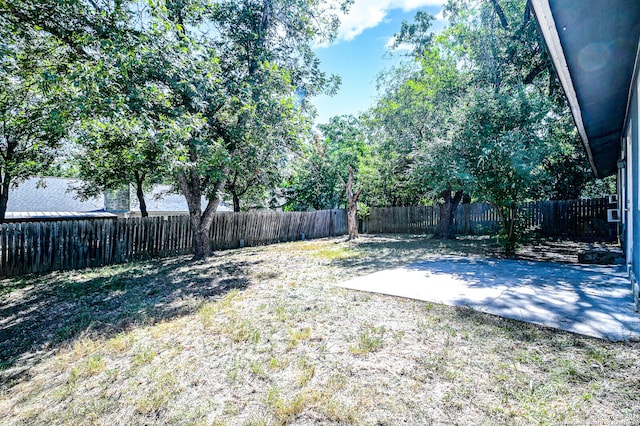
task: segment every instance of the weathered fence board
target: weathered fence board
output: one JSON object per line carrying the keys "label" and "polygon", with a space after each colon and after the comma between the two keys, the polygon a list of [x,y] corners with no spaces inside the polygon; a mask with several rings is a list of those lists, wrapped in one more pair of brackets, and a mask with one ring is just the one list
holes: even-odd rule
{"label": "weathered fence board", "polygon": [[[193,242],[189,217],[183,216],[142,218],[78,220],[54,222],[20,223],[5,223],[0,226],[0,276],[11,276],[104,265],[193,253]],[[310,212],[279,212],[267,211],[236,213],[216,213],[211,229],[212,249],[217,250],[240,247],[240,239],[247,246],[251,246],[298,240],[302,238],[315,238],[347,234],[347,219],[345,210],[327,210]]]}
{"label": "weathered fence board", "polygon": [[[530,202],[520,206],[520,211],[524,213],[527,226],[545,237],[564,237],[590,241],[610,241],[616,239],[616,225],[607,222],[607,209],[615,207],[609,204],[606,198],[582,200]],[[365,226],[366,231],[370,233],[403,233],[426,234],[433,233],[439,222],[439,208],[435,206],[415,206],[411,207],[399,207],[371,208]],[[490,204],[483,203],[459,204],[454,219],[455,233],[467,235],[480,235],[496,232],[500,227],[499,216]]]}

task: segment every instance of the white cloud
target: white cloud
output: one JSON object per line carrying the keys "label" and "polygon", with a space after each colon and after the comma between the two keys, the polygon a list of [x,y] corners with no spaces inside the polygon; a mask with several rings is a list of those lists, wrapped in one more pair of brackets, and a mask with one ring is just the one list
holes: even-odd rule
{"label": "white cloud", "polygon": [[340,18],[341,24],[338,30],[338,39],[349,41],[355,38],[365,30],[377,26],[382,22],[389,11],[393,9],[401,9],[405,11],[415,10],[421,7],[430,6],[442,6],[447,0],[355,0],[354,4],[351,6],[347,15],[340,14]]}
{"label": "white cloud", "polygon": [[439,13],[434,16],[435,20],[438,21],[443,21],[447,18],[444,17],[444,9],[441,9]]}
{"label": "white cloud", "polygon": [[397,46],[394,49],[394,45],[396,41],[396,37],[395,36],[391,36],[387,41],[386,45],[384,46],[388,49],[386,50],[390,50],[393,48],[394,51],[411,51],[414,47],[415,46],[409,43],[401,43]]}

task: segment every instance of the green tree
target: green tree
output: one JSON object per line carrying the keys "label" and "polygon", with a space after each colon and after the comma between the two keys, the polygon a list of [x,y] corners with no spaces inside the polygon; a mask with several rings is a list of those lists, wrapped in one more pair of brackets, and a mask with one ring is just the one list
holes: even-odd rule
{"label": "green tree", "polygon": [[348,221],[347,225],[348,229],[348,239],[351,240],[358,238],[358,202],[363,191],[363,187],[361,185],[358,189],[354,190],[355,171],[349,164],[348,169],[348,175],[346,183],[343,181],[345,188],[345,193],[347,201],[347,217]]}
{"label": "green tree", "polygon": [[412,23],[403,23],[395,39],[395,47],[409,48],[405,61],[380,79],[382,97],[370,114],[369,128],[374,157],[378,159],[373,187],[367,192],[381,203],[395,205],[437,201],[440,205],[440,223],[435,236],[445,238],[453,237],[453,214],[464,193],[493,203],[502,218],[505,249],[514,252],[523,225],[516,207],[518,203],[534,197],[576,197],[587,182],[587,163],[579,148],[574,126],[565,119],[567,106],[536,27],[526,0],[449,0],[445,8],[450,25],[437,36],[429,32],[433,17],[423,12],[417,13]]}
{"label": "green tree", "polygon": [[[396,37],[396,43],[409,43],[414,47],[409,56],[412,61],[392,71],[385,81],[385,93],[374,109],[375,124],[381,129],[375,133],[390,141],[379,145],[402,155],[385,155],[386,158],[394,158],[396,179],[404,177],[408,191],[421,202],[436,201],[440,207],[440,221],[433,238],[454,239],[453,222],[455,211],[464,193],[467,176],[449,139],[447,130],[451,123],[451,114],[455,105],[468,88],[469,80],[459,68],[456,57],[447,50],[447,35],[435,36],[428,32],[432,16],[420,12],[412,24],[404,23],[400,32]],[[395,191],[398,186],[391,186]]]}
{"label": "green tree", "polygon": [[[190,62],[177,66],[176,73],[168,79],[184,113],[177,118],[183,135],[173,139],[175,156],[174,170],[189,206],[197,259],[210,254],[209,229],[222,192],[228,182],[231,171],[242,163],[241,156],[248,144],[255,143],[262,130],[271,127],[279,137],[260,139],[260,143],[271,144],[269,153],[285,148],[299,137],[301,119],[306,101],[302,101],[301,108],[294,108],[298,90],[303,90],[309,97],[327,88],[330,82],[320,70],[310,45],[318,38],[331,37],[338,21],[316,1],[264,0],[260,1],[208,1],[203,9],[186,7],[184,3],[171,4],[165,16],[177,33],[176,42],[177,51],[188,51]],[[204,194],[209,201],[205,210],[201,211],[200,198]]]}
{"label": "green tree", "polygon": [[365,140],[364,132],[360,120],[352,116],[337,116],[331,118],[329,123],[319,126],[319,133],[315,134],[302,148],[300,154],[292,165],[292,174],[284,189],[287,200],[286,208],[293,210],[305,210],[312,208],[317,210],[334,208],[347,204],[345,186],[349,179],[349,167],[354,171],[353,184],[360,185],[358,174],[369,156],[369,150]]}
{"label": "green tree", "polygon": [[[334,89],[336,80],[323,74],[311,47],[315,42],[332,39],[338,24],[334,9],[317,0],[220,0],[194,0],[153,2],[117,0],[72,0],[61,2],[54,0],[19,0],[15,2],[0,1],[0,14],[23,28],[36,27],[69,46],[76,56],[76,69],[88,68],[88,76],[80,72],[76,74],[78,84],[83,87],[94,85],[102,99],[119,99],[117,107],[109,112],[126,111],[134,105],[131,98],[143,103],[144,117],[151,117],[154,127],[148,133],[161,132],[168,171],[187,200],[194,237],[195,259],[211,254],[209,230],[222,193],[232,172],[243,167],[241,156],[250,144],[270,144],[270,152],[275,153],[286,149],[299,138],[301,117],[307,114],[310,96]],[[148,89],[149,96],[130,96],[141,88]],[[272,129],[266,139],[259,139],[264,129]],[[201,208],[202,196],[209,200],[206,209]],[[306,94],[297,106],[299,92]],[[113,96],[105,96],[110,90],[118,93]]]}
{"label": "green tree", "polygon": [[600,179],[591,180],[583,189],[581,194],[581,198],[595,198],[606,197],[613,194],[617,194],[617,177],[614,175],[606,178]]}
{"label": "green tree", "polygon": [[[272,165],[261,161],[260,153],[255,153],[246,157],[247,162],[244,164],[239,164],[231,170],[225,188],[225,193],[229,194],[231,198],[234,212],[238,212],[252,208],[260,208],[269,207],[273,202],[273,198],[279,184],[284,179],[283,174],[286,161],[283,159],[279,167],[275,161]],[[264,160],[268,161],[272,160],[271,155]],[[253,167],[247,163],[255,164]],[[253,168],[253,173],[248,172]]]}
{"label": "green tree", "polygon": [[364,186],[360,176],[369,153],[362,127],[361,122],[352,116],[332,117],[329,123],[320,127],[326,138],[333,142],[333,146],[337,148],[334,152],[334,160],[346,203],[348,224],[348,240],[358,239],[358,203],[363,193]]}
{"label": "green tree", "polygon": [[34,31],[49,43],[65,46],[65,56],[56,58],[57,66],[66,68],[67,77],[74,82],[75,97],[69,97],[64,101],[78,112],[74,123],[67,123],[76,142],[82,142],[82,148],[70,150],[78,154],[76,159],[59,159],[54,167],[62,171],[61,164],[65,163],[87,181],[79,190],[87,197],[107,189],[133,183],[140,201],[142,213],[146,215],[142,188],[149,174],[158,172],[157,144],[146,143],[138,138],[158,134],[152,119],[160,114],[154,105],[160,92],[150,79],[150,63],[144,60],[149,56],[149,36],[134,22],[147,12],[144,2],[121,0],[71,0],[63,2],[46,0],[42,1],[19,0],[10,2],[0,1],[0,16],[10,24],[19,40],[27,41],[29,32]]}
{"label": "green tree", "polygon": [[424,202],[427,190],[418,186],[414,178],[415,154],[418,142],[431,133],[432,129],[423,119],[423,113],[428,107],[426,101],[420,97],[415,80],[406,79],[407,74],[414,75],[415,71],[407,65],[393,70],[379,81],[379,86],[385,91],[381,98],[369,112],[366,122],[368,135],[372,150],[373,166],[367,180],[367,198],[372,205],[389,206],[417,205]]}
{"label": "green tree", "polygon": [[585,190],[594,180],[594,176],[591,170],[583,147],[571,114],[568,108],[559,108],[554,106],[554,110],[545,119],[549,133],[549,138],[553,143],[553,148],[547,157],[543,159],[543,165],[549,175],[550,181],[545,195],[552,200],[572,200],[581,198]]}
{"label": "green tree", "polygon": [[[126,26],[121,25],[134,14],[134,10],[140,10],[144,5],[144,1],[130,0],[0,0],[0,17],[3,22],[2,28],[9,28],[13,35],[27,41],[34,30],[41,36],[50,36],[68,48],[65,59],[58,57],[59,64],[90,60],[100,53],[100,47],[109,41],[114,35],[122,33]],[[134,37],[140,33],[130,27],[127,31]]]}
{"label": "green tree", "polygon": [[445,9],[451,23],[447,41],[459,58],[459,63],[468,70],[472,78],[467,100],[458,106],[452,133],[473,183],[473,196],[491,202],[498,211],[503,225],[501,240],[507,253],[513,253],[525,227],[516,205],[528,199],[568,195],[567,187],[561,182],[574,182],[580,189],[584,183],[585,158],[576,153],[576,133],[562,116],[567,110],[566,100],[560,95],[559,85],[531,14],[529,3],[523,0],[487,0],[479,2],[464,0],[450,0]]}
{"label": "green tree", "polygon": [[123,120],[109,120],[104,117],[85,121],[77,132],[77,139],[81,148],[77,150],[75,164],[78,170],[78,177],[84,182],[76,189],[83,197],[91,197],[101,194],[106,190],[134,186],[142,217],[148,216],[144,194],[145,190],[150,184],[161,180],[164,169],[164,161],[162,145],[159,139],[161,135],[153,132],[153,125],[134,116],[130,116]]}
{"label": "green tree", "polygon": [[74,81],[79,91],[77,102],[83,112],[73,132],[78,148],[72,161],[84,183],[79,189],[82,195],[88,197],[93,196],[105,190],[134,186],[143,218],[148,215],[144,198],[144,191],[157,181],[169,180],[165,145],[167,129],[173,124],[174,106],[172,102],[175,98],[157,68],[171,69],[168,59],[157,48],[154,29],[134,25],[136,14],[118,14],[112,11],[112,19],[118,19],[120,24],[116,31],[107,34],[108,38],[88,41],[92,55],[74,63]]}
{"label": "green tree", "polygon": [[[314,42],[333,38],[338,22],[332,8],[316,0],[254,0],[230,1],[196,0],[153,2],[117,0],[70,0],[66,2],[21,0],[0,3],[0,13],[25,28],[34,25],[69,46],[76,55],[78,69],[87,68],[88,74],[77,72],[77,82],[88,95],[116,103],[86,102],[87,107],[103,115],[108,109],[107,119],[119,114],[114,123],[132,116],[146,124],[149,117],[154,127],[144,130],[145,134],[162,133],[163,150],[169,160],[168,169],[187,201],[194,236],[195,258],[201,258],[210,255],[209,230],[222,193],[233,172],[252,165],[242,157],[252,151],[251,146],[268,146],[265,152],[275,153],[289,149],[304,127],[309,97],[334,87],[335,80],[322,73],[311,47]],[[201,197],[208,199],[207,208],[201,209]],[[296,107],[299,91],[306,95]],[[264,138],[263,129],[270,129],[268,136]]]}
{"label": "green tree", "polygon": [[337,170],[333,162],[332,153],[331,140],[323,138],[318,134],[314,134],[307,142],[303,143],[292,163],[290,175],[283,186],[283,192],[286,198],[285,209],[295,211],[302,211],[313,209],[318,210],[336,208],[340,205],[342,198],[339,189],[339,179]]}
{"label": "green tree", "polygon": [[73,117],[73,111],[67,103],[68,97],[72,96],[65,78],[67,70],[63,63],[58,63],[65,53],[63,47],[48,39],[35,30],[26,30],[17,35],[11,23],[0,16],[0,206],[0,222],[4,222],[9,194],[9,189],[27,178],[40,175],[54,163],[61,141],[67,136],[67,128]]}
{"label": "green tree", "polygon": [[460,59],[461,63],[473,73],[476,87],[493,87],[497,89],[507,89],[522,84],[546,91],[549,96],[560,92],[559,83],[554,75],[552,65],[531,13],[531,9],[528,0],[449,0],[443,11],[450,23],[447,33],[448,44]]}
{"label": "green tree", "polygon": [[473,194],[491,204],[497,212],[502,224],[500,241],[507,254],[514,254],[523,234],[522,223],[518,207],[522,201],[539,198],[543,193],[549,178],[543,166],[543,161],[550,150],[548,135],[544,120],[549,110],[544,98],[534,91],[528,91],[523,86],[519,90],[497,91],[492,88],[475,90],[464,103],[460,104],[456,114],[457,126],[452,129],[452,139],[465,161],[466,169],[472,177]]}
{"label": "green tree", "polygon": [[265,112],[260,113],[264,119],[259,122],[257,128],[252,126],[244,134],[243,141],[235,146],[235,154],[231,160],[229,174],[225,187],[225,193],[230,195],[234,207],[234,211],[239,212],[244,207],[269,205],[274,203],[278,187],[285,177],[289,159],[299,150],[300,142],[305,130],[309,128],[310,120],[290,98],[285,103],[270,107],[269,115]]}

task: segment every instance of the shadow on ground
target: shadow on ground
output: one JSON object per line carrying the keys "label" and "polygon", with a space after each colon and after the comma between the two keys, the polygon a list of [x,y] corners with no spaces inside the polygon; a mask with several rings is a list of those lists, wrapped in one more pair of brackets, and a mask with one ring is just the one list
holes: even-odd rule
{"label": "shadow on ground", "polygon": [[[586,242],[558,239],[535,239],[518,249],[516,256],[506,257],[492,236],[463,236],[453,240],[444,241],[432,239],[430,234],[420,235],[390,234],[372,236],[364,234],[354,242],[354,248],[364,253],[364,256],[345,259],[338,259],[333,262],[336,266],[347,267],[357,275],[361,275],[395,267],[403,266],[430,258],[446,255],[477,258],[507,259],[540,262],[551,262],[559,264],[578,264],[578,253],[594,245]],[[607,244],[601,243],[596,246],[606,248]]]}
{"label": "shadow on ground", "polygon": [[628,279],[618,266],[581,265],[506,259],[478,258],[443,255],[425,259],[405,266],[388,269],[340,283],[340,287],[362,290],[456,306],[470,307],[483,312],[509,318],[614,341],[640,339],[640,324],[638,315],[635,311]]}
{"label": "shadow on ground", "polygon": [[221,254],[216,258],[203,262],[189,262],[186,257],[69,272],[53,273],[37,277],[29,277],[0,281],[0,386],[18,378],[32,365],[49,353],[83,335],[98,334],[107,338],[134,326],[148,325],[193,313],[206,301],[217,298],[233,289],[243,289],[250,284],[247,271],[250,262],[227,259],[228,254]]}
{"label": "shadow on ground", "polygon": [[403,235],[387,234],[383,236],[378,235],[372,236],[365,234],[354,242],[353,248],[361,252],[363,256],[344,259],[337,259],[333,261],[334,265],[348,268],[356,276],[405,265],[423,260],[426,258],[447,255],[494,257],[500,257],[499,248],[489,236],[467,237],[445,241],[432,239],[430,235]]}

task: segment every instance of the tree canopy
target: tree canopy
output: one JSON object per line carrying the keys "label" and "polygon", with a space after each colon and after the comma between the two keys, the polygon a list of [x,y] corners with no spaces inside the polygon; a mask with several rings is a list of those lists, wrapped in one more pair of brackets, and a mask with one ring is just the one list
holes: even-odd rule
{"label": "tree canopy", "polygon": [[[257,182],[272,186],[274,173],[310,125],[310,96],[335,90],[337,79],[322,72],[311,47],[314,42],[332,40],[338,23],[334,9],[317,0],[190,0],[184,1],[70,0],[66,2],[21,0],[16,2],[0,2],[0,16],[23,33],[33,29],[44,38],[64,46],[70,53],[64,62],[72,71],[70,84],[78,89],[77,103],[84,114],[74,134],[84,147],[80,168],[83,177],[92,177],[84,192],[131,182],[137,185],[139,194],[151,171],[164,170],[163,180],[173,181],[177,189],[184,194],[189,207],[197,258],[210,255],[209,226],[225,189],[238,196],[248,193],[247,187]],[[200,199],[204,196],[209,202],[203,211]]]}
{"label": "tree canopy", "polygon": [[317,133],[312,132],[302,147],[297,158],[293,161],[292,172],[284,188],[287,199],[286,207],[293,210],[320,209],[337,208],[346,204],[344,186],[348,179],[350,166],[356,173],[368,166],[366,162],[370,157],[363,127],[359,119],[352,116],[336,116],[331,119],[329,123],[319,126]]}
{"label": "tree canopy", "polygon": [[144,214],[144,191],[154,182],[169,183],[187,199],[197,258],[210,255],[209,228],[222,197],[232,199],[234,210],[273,205],[295,210],[334,208],[358,201],[377,206],[439,204],[441,221],[435,237],[453,238],[453,216],[459,203],[473,199],[492,203],[503,219],[505,248],[512,253],[518,242],[518,203],[535,198],[577,198],[590,181],[589,169],[555,74],[525,0],[449,0],[443,10],[450,24],[437,34],[432,31],[433,16],[421,11],[399,27],[391,53],[402,59],[378,79],[379,99],[361,117],[341,116],[313,128],[313,95],[336,92],[340,78],[323,73],[313,45],[334,40],[338,24],[337,11],[347,9],[351,0],[329,3],[319,0],[0,0],[0,118],[4,127],[0,142],[0,221],[5,213],[9,187],[28,177],[43,173],[59,160],[61,145],[74,144],[73,169],[85,182],[80,191],[86,196],[133,184]]}
{"label": "tree canopy", "polygon": [[395,39],[395,47],[410,47],[402,63],[388,71],[380,80],[381,96],[371,114],[371,142],[381,162],[377,170],[381,186],[368,192],[389,205],[438,202],[441,210],[440,224],[435,237],[451,238],[453,214],[463,195],[493,204],[502,219],[504,233],[502,241],[507,252],[514,252],[519,235],[517,204],[523,201],[542,198],[578,197],[588,179],[588,168],[575,128],[567,121],[568,109],[526,1],[522,0],[488,0],[484,1],[450,0],[444,9],[450,25],[437,35],[429,30],[433,17],[423,12],[417,13],[413,22],[403,24]]}
{"label": "tree canopy", "polygon": [[41,175],[53,164],[61,142],[68,134],[68,126],[73,120],[75,112],[72,105],[67,102],[67,98],[73,96],[72,91],[66,84],[68,70],[61,61],[68,52],[60,43],[43,36],[36,30],[28,28],[20,31],[4,19],[0,19],[0,199],[0,223],[4,220],[8,199],[9,189],[27,178]]}

